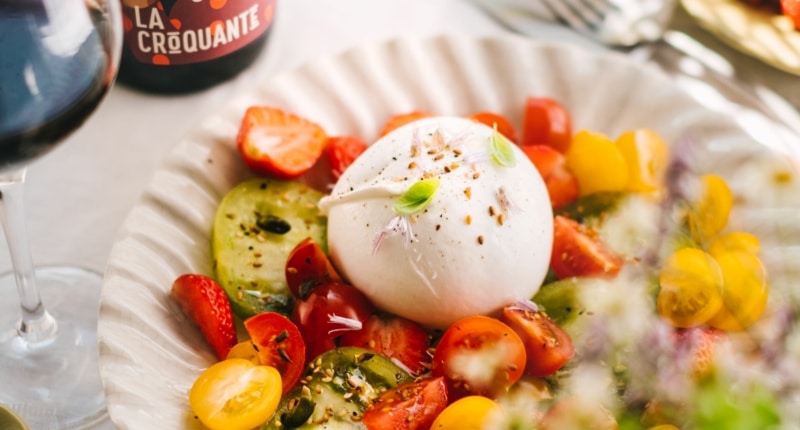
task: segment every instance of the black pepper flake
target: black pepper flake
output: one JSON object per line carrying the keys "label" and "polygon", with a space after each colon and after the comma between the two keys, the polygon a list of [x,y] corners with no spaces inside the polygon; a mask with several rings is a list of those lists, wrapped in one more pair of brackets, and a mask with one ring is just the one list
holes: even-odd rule
{"label": "black pepper flake", "polygon": [[480,245],[483,245],[484,243],[484,239],[483,235],[479,235],[481,236],[478,236],[477,240]]}

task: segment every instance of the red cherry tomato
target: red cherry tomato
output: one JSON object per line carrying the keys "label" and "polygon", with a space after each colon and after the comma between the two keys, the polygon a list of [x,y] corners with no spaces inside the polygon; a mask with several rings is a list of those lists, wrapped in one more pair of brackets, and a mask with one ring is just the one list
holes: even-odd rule
{"label": "red cherry tomato", "polygon": [[500,319],[514,330],[520,337],[525,345],[527,360],[525,371],[529,375],[537,377],[544,377],[552,374],[562,367],[574,356],[574,346],[570,337],[565,331],[542,312],[538,312],[519,307],[512,307],[503,308]]}
{"label": "red cherry tomato", "polygon": [[367,408],[362,417],[362,421],[369,430],[425,430],[429,429],[438,415],[444,410],[448,403],[447,389],[444,377],[429,378],[401,385],[382,394]]}
{"label": "red cherry tomato", "polygon": [[362,330],[347,332],[340,339],[339,346],[356,346],[376,351],[398,361],[414,375],[418,375],[427,370],[430,362],[430,357],[428,353],[431,337],[426,330],[414,322],[391,314],[374,314],[366,322]]}
{"label": "red cherry tomato", "polygon": [[691,366],[692,374],[695,378],[700,378],[707,375],[713,369],[716,351],[722,343],[726,342],[728,338],[726,332],[722,330],[705,326],[691,327],[693,328],[676,329],[673,335],[676,348],[676,350],[684,353],[683,357],[688,357]]}
{"label": "red cherry tomato", "polygon": [[543,179],[547,188],[553,208],[560,208],[576,200],[579,195],[579,184],[576,176],[571,172],[567,166],[566,157],[552,147],[545,145],[528,145],[520,147],[536,167]]}
{"label": "red cherry tomato", "polygon": [[623,261],[621,257],[613,252],[604,244],[593,230],[571,219],[559,215],[554,218],[554,239],[550,267],[559,279],[574,277],[602,277],[607,278],[616,276],[623,266]]}
{"label": "red cherry tomato", "polygon": [[367,144],[360,138],[355,136],[345,135],[329,138],[325,150],[331,169],[331,173],[334,180],[338,180],[342,173],[367,149]]}
{"label": "red cherry tomato", "polygon": [[306,354],[306,346],[298,327],[286,317],[278,313],[272,312],[263,312],[245,320],[243,324],[256,349],[259,360],[262,365],[268,365],[276,368],[281,375],[282,385],[282,390],[284,394],[291,390],[300,379],[304,370]]}
{"label": "red cherry tomato", "polygon": [[289,254],[285,269],[285,273],[288,287],[292,295],[296,298],[304,297],[316,286],[324,283],[341,282],[341,278],[333,266],[325,252],[312,238],[306,238],[297,245]]}
{"label": "red cherry tomato", "polygon": [[439,341],[434,354],[431,368],[433,376],[443,376],[447,379],[449,392],[455,399],[470,394],[476,394],[492,397],[503,393],[521,377],[526,363],[525,345],[513,329],[499,320],[484,316],[470,316],[457,321],[446,330]]}
{"label": "red cherry tomato", "polygon": [[513,142],[517,142],[517,135],[514,127],[511,121],[507,118],[497,113],[485,111],[474,113],[468,117],[471,119],[486,125],[492,128],[497,127],[497,131],[502,134],[508,139]]}
{"label": "red cherry tomato", "polygon": [[336,347],[338,338],[348,331],[360,330],[373,312],[373,306],[365,296],[357,289],[344,283],[333,282],[317,286],[304,298],[298,299],[293,310],[292,319],[298,327],[306,343],[307,351],[307,358],[311,360],[323,353]]}
{"label": "red cherry tomato", "polygon": [[521,146],[542,144],[550,146],[562,153],[566,153],[570,145],[572,137],[572,119],[570,114],[562,104],[552,99],[544,97],[528,97],[525,103],[523,117],[522,138],[520,142]]}

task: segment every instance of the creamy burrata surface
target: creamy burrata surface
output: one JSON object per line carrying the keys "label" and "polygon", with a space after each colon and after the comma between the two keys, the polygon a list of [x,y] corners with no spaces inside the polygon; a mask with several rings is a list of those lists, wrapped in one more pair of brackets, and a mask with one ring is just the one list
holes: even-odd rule
{"label": "creamy burrata surface", "polygon": [[329,196],[320,201],[320,207],[328,217],[328,245],[331,258],[341,275],[361,291],[378,307],[430,327],[443,328],[465,316],[492,313],[516,301],[530,299],[538,290],[548,271],[553,237],[553,215],[546,187],[536,168],[518,147],[488,126],[461,117],[432,117],[405,125],[379,139],[344,172]]}

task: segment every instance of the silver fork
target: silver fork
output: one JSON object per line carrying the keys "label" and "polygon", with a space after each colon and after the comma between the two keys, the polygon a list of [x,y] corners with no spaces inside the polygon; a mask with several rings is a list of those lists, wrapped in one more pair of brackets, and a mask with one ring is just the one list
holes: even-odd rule
{"label": "silver fork", "polygon": [[700,101],[711,107],[743,118],[747,123],[757,125],[760,131],[769,130],[769,137],[762,139],[777,149],[800,156],[800,114],[794,106],[777,93],[763,85],[753,86],[737,78],[735,67],[722,56],[707,48],[685,33],[667,28],[675,5],[674,0],[472,0],[503,25],[517,33],[528,34],[535,25],[548,20],[557,22],[611,49],[625,53],[635,61],[654,64],[671,76],[681,78],[676,80],[691,92],[701,87],[710,88],[722,96],[725,105],[712,105],[715,101],[706,98]]}

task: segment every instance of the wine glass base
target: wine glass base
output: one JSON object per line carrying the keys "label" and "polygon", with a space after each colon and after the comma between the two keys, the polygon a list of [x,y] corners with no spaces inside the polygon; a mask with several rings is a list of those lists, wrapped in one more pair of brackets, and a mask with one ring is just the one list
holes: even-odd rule
{"label": "wine glass base", "polygon": [[18,414],[34,429],[52,430],[110,428],[98,363],[98,351],[96,331],[99,312],[99,301],[102,278],[99,274],[80,268],[62,266],[37,268],[36,272],[40,293],[45,307],[59,324],[56,339],[40,344],[29,345],[17,335],[16,329],[20,313],[13,273],[0,275],[0,382],[0,403],[8,406]]}

